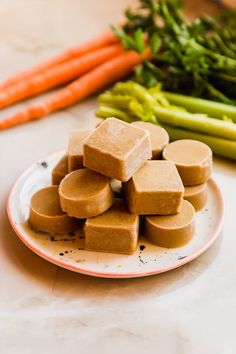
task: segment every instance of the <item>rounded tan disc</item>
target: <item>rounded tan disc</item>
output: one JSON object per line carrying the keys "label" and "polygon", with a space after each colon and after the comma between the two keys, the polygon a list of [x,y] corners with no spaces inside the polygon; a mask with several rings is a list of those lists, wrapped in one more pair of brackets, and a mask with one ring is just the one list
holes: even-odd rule
{"label": "rounded tan disc", "polygon": [[158,246],[163,247],[170,248],[179,247],[185,244],[193,237],[195,229],[195,224],[194,220],[195,212],[193,207],[187,200],[183,200],[182,208],[180,213],[174,215],[160,216],[149,216],[145,217],[144,232],[145,237],[152,243]]}
{"label": "rounded tan disc", "polygon": [[79,218],[85,218],[95,216],[107,210],[113,203],[113,199],[114,199],[112,190],[110,186],[108,177],[102,175],[88,169],[81,169],[72,172],[65,177],[61,182],[59,187],[59,191],[61,206],[62,210],[66,212],[68,215],[73,216]]}
{"label": "rounded tan disc", "polygon": [[168,145],[169,141],[169,136],[167,132],[164,128],[161,127],[148,122],[138,121],[130,123],[132,124],[143,129],[146,129],[150,134],[151,145],[152,153],[152,159],[158,159],[161,155],[163,149]]}
{"label": "rounded tan disc", "polygon": [[207,201],[207,183],[204,183],[199,185],[193,186],[186,186],[185,189],[184,195],[184,199],[188,201],[192,204],[195,209],[195,211],[198,211],[202,209],[205,205]]}
{"label": "rounded tan disc", "polygon": [[79,225],[79,220],[70,217],[62,211],[60,205],[60,201],[58,191],[58,186],[50,186],[40,190],[35,193],[31,199],[30,208],[29,222],[31,226],[35,231],[39,231],[46,232],[52,234],[61,234],[76,230]]}
{"label": "rounded tan disc", "polygon": [[212,152],[210,148],[205,144],[201,142],[194,140],[187,140],[180,140],[170,143],[163,151],[163,158],[167,160],[172,161],[175,163],[179,173],[184,185],[195,185],[200,184],[206,182],[210,178],[212,171]]}

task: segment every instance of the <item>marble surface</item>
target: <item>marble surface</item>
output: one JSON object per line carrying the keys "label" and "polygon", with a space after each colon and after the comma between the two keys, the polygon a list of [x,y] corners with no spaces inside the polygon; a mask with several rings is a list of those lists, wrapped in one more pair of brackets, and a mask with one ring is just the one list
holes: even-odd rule
{"label": "marble surface", "polygon": [[[7,195],[12,184],[18,175],[36,159],[66,145],[69,129],[93,125],[92,110],[96,101],[91,99],[62,112],[52,115],[44,120],[6,131],[0,134],[0,282],[0,350],[2,354],[79,353],[131,353],[157,352],[163,354],[234,354],[236,350],[235,326],[236,318],[236,222],[236,164],[222,159],[215,159],[214,175],[224,194],[226,210],[224,229],[216,243],[203,255],[188,265],[167,273],[142,279],[120,280],[99,279],[81,275],[61,269],[43,260],[27,249],[15,235],[8,222],[5,207]],[[106,23],[119,21],[122,8],[131,1],[125,0],[114,1],[78,0],[1,0],[0,25],[0,51],[1,63],[0,78],[3,78],[57,52],[66,46],[75,44],[90,37],[106,27]],[[12,108],[1,112],[0,118],[19,108],[22,103]]]}

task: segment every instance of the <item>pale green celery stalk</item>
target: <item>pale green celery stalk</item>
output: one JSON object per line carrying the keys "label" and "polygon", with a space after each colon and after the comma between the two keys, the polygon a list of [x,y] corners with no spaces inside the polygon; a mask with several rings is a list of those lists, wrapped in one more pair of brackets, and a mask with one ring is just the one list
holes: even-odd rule
{"label": "pale green celery stalk", "polygon": [[155,105],[156,103],[156,99],[150,94],[146,88],[134,82],[130,81],[128,82],[118,82],[112,89],[112,93],[115,95],[127,95],[135,98],[142,103],[152,104]]}
{"label": "pale green celery stalk", "polygon": [[140,119],[144,121],[152,121],[150,122],[156,123],[156,118],[153,112],[152,105],[144,103],[140,103],[133,95],[133,97],[125,95],[118,95],[112,94],[109,92],[106,93],[99,96],[99,101],[101,105],[107,107],[109,106],[119,110],[125,111],[126,114],[130,114],[132,116],[136,116],[138,120],[139,119]]}
{"label": "pale green celery stalk", "polygon": [[227,139],[236,140],[236,125],[229,122],[222,121],[218,119],[211,118],[205,117],[201,115],[196,115],[186,112],[181,112],[177,109],[165,108],[158,104],[156,100],[148,90],[144,87],[134,82],[130,81],[131,82],[120,82],[115,85],[112,90],[113,98],[116,94],[121,95],[127,95],[136,98],[140,103],[144,103],[150,106],[150,109],[154,110],[157,119],[160,123],[172,125],[185,128],[190,130],[202,132],[208,134],[217,136],[222,137]]}
{"label": "pale green celery stalk", "polygon": [[[183,129],[173,127],[165,124],[161,124],[162,127],[166,129],[172,141],[176,140],[185,139],[192,139],[200,141],[207,144],[211,148],[214,153],[224,157],[229,158],[236,160],[236,141],[229,140],[221,138],[190,131]],[[118,109],[108,106],[101,105],[96,112],[97,116],[104,119],[110,117],[115,117],[125,121],[130,122],[134,120],[138,120],[138,118],[134,119],[124,112]]]}
{"label": "pale green celery stalk", "polygon": [[101,104],[114,106],[119,109],[128,109],[131,101],[133,100],[133,97],[125,95],[115,95],[110,92],[106,92],[103,94],[99,95],[98,99]]}
{"label": "pale green celery stalk", "polygon": [[185,108],[192,113],[203,113],[215,118],[222,119],[225,115],[229,117],[236,123],[236,107],[234,106],[209,100],[187,96],[179,94],[168,92],[163,91],[164,95],[170,103],[181,106]]}
{"label": "pale green celery stalk", "polygon": [[183,139],[191,139],[200,141],[206,144],[212,149],[213,153],[214,153],[223,157],[224,157],[236,160],[236,141],[229,140],[217,137],[215,137],[207,135],[194,132],[192,132],[182,129],[176,128],[166,125],[162,125],[163,128],[165,128],[169,135],[171,140],[173,141]]}
{"label": "pale green celery stalk", "polygon": [[202,115],[192,114],[191,113],[168,109],[155,105],[154,107],[154,111],[158,121],[162,124],[166,124],[177,127],[184,128],[188,129],[188,130],[200,132],[211,135],[225,138],[231,140],[236,140],[236,125],[229,122],[222,121],[217,119],[213,118],[206,117]]}
{"label": "pale green celery stalk", "polygon": [[105,118],[114,117],[130,123],[131,122],[135,120],[133,119],[132,118],[132,117],[123,111],[114,107],[102,105],[101,104],[96,112],[96,116],[105,119]]}

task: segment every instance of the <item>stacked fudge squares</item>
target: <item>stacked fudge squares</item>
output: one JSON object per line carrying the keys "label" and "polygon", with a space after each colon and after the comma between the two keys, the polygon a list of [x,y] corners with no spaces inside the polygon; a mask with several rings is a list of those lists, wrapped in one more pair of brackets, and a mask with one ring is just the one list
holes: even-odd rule
{"label": "stacked fudge squares", "polygon": [[[135,252],[140,231],[139,223],[142,217],[144,226],[142,232],[151,243],[161,247],[177,247],[183,245],[193,237],[195,229],[195,211],[200,210],[206,202],[207,190],[207,181],[210,177],[212,169],[212,153],[208,146],[199,142],[191,140],[183,140],[169,144],[169,138],[167,132],[161,127],[145,122],[126,123],[115,118],[109,118],[104,121],[94,130],[78,130],[71,133],[69,140],[67,155],[62,158],[54,168],[52,172],[52,183],[56,189],[55,196],[58,215],[58,203],[61,209],[61,216],[66,220],[68,227],[75,227],[75,220],[85,219],[85,248],[94,251],[130,254]],[[34,229],[50,232],[50,228],[43,227],[44,221],[40,218],[40,227],[31,216],[37,212],[33,195],[29,221]],[[47,198],[44,198],[44,207],[46,211]],[[59,217],[51,212],[50,217]],[[42,209],[37,217],[42,217]]]}

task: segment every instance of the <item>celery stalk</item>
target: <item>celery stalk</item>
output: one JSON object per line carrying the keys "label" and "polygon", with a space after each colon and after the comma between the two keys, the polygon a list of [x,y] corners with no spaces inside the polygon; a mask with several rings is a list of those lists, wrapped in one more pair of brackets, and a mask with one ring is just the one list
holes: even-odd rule
{"label": "celery stalk", "polygon": [[[125,99],[125,97],[130,96],[134,98],[142,105],[144,105],[154,112],[158,121],[161,123],[183,128],[225,138],[232,140],[236,140],[236,125],[230,122],[222,121],[218,119],[212,118],[199,114],[194,114],[174,109],[166,107],[162,107],[157,101],[152,93],[142,86],[134,82],[130,81],[128,82],[118,82],[112,89],[112,93],[109,98],[109,104],[116,106],[117,94],[119,97],[119,101],[123,94]],[[131,112],[134,116],[135,116],[135,112]],[[121,108],[120,104],[117,108]],[[131,107],[129,104],[129,110]]]}
{"label": "celery stalk", "polygon": [[122,120],[128,122],[132,122],[133,120],[130,115],[127,114],[123,111],[114,107],[102,105],[100,105],[98,109],[95,114],[96,114],[97,117],[105,119],[106,118],[110,117],[114,117]]}
{"label": "celery stalk", "polygon": [[181,106],[185,108],[190,112],[195,113],[204,113],[210,116],[216,118],[221,119],[225,116],[227,116],[233,120],[236,124],[236,107],[234,106],[209,100],[187,96],[179,94],[168,92],[163,91],[164,95],[171,104],[177,105]]}
{"label": "celery stalk", "polygon": [[144,103],[152,105],[156,104],[156,99],[152,96],[154,95],[150,94],[146,88],[134,82],[130,81],[126,82],[118,82],[112,89],[112,93],[115,95],[127,95],[135,98],[142,103]]}
{"label": "celery stalk", "polygon": [[105,93],[100,95],[98,99],[101,104],[114,106],[119,109],[128,109],[129,107],[130,102],[133,100],[133,97],[125,95],[114,95],[110,92],[105,92]]}
{"label": "celery stalk", "polygon": [[[178,128],[164,124],[161,124],[162,127],[166,129],[172,141],[182,139],[192,139],[201,141],[209,146],[215,154],[236,160],[236,141],[229,140],[221,138],[199,133],[190,131],[183,129]],[[138,118],[134,119],[129,115],[121,110],[110,106],[101,105],[97,111],[96,110],[96,115],[101,118],[115,117],[125,121],[130,122],[134,120],[138,120]]]}
{"label": "celery stalk", "polygon": [[155,105],[154,110],[156,117],[159,122],[163,124],[167,124],[172,126],[184,128],[194,131],[200,132],[211,135],[225,138],[231,140],[236,140],[236,124],[231,124],[233,123],[223,121],[213,118],[206,117],[202,115],[192,114],[191,113],[178,111],[165,108]]}

